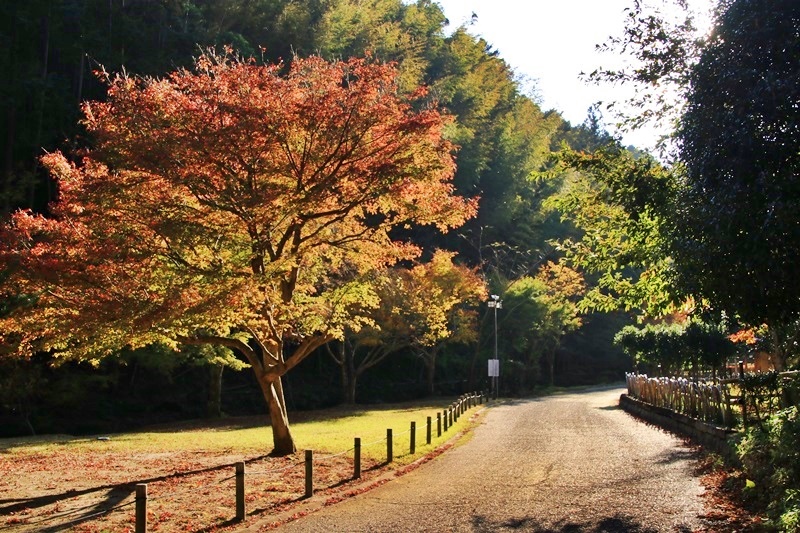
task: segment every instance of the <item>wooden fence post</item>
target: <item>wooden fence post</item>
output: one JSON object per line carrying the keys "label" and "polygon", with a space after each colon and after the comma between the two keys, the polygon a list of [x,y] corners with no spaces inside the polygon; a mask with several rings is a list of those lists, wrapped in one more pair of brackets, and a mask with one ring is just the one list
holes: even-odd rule
{"label": "wooden fence post", "polygon": [[388,428],[387,431],[387,464],[393,462],[393,432],[391,428]]}
{"label": "wooden fence post", "polygon": [[357,479],[361,477],[361,441],[360,437],[355,437],[354,442],[354,479]]}
{"label": "wooden fence post", "polygon": [[448,429],[448,412],[447,410],[443,410],[444,428],[445,433]]}
{"label": "wooden fence post", "polygon": [[412,456],[415,452],[415,447],[416,442],[415,441],[416,427],[416,423],[417,422],[413,421],[410,424],[410,453]]}
{"label": "wooden fence post", "polygon": [[135,487],[135,533],[147,533],[147,484],[137,484]]}
{"label": "wooden fence post", "polygon": [[313,450],[305,450],[305,497],[310,498],[313,494]]}
{"label": "wooden fence post", "polygon": [[235,465],[235,477],[236,499],[235,507],[236,513],[236,521],[245,521],[245,462],[237,462]]}
{"label": "wooden fence post", "polygon": [[442,431],[442,418],[441,413],[437,413],[437,437],[441,437]]}
{"label": "wooden fence post", "polygon": [[428,415],[427,419],[426,436],[426,445],[430,445],[432,441],[432,417]]}

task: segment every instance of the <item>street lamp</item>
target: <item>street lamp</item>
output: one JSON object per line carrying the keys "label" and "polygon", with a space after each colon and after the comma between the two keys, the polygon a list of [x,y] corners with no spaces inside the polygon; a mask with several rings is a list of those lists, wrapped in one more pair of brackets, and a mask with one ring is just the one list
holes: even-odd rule
{"label": "street lamp", "polygon": [[502,309],[502,301],[500,300],[498,295],[491,295],[491,299],[488,303],[489,308],[494,308],[494,359],[489,361],[489,376],[492,380],[494,391],[495,400],[498,396],[499,386],[499,367],[498,346],[497,323],[497,309]]}

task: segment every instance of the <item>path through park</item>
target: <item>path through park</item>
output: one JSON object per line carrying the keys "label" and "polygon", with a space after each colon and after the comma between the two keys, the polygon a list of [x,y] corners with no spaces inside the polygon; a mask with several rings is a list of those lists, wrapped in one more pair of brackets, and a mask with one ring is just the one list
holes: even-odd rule
{"label": "path through park", "polygon": [[693,453],[680,439],[631,417],[616,406],[623,389],[606,389],[559,395],[539,399],[510,401],[491,407],[470,441],[390,483],[336,505],[330,506],[281,527],[281,531],[338,531],[357,532],[376,531],[446,531],[633,532],[693,531],[702,527],[702,486],[692,473]]}

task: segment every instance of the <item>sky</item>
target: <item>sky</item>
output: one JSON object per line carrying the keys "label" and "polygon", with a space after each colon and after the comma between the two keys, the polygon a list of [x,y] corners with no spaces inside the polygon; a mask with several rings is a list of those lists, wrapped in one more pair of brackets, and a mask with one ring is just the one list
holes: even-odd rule
{"label": "sky", "polygon": [[[626,90],[618,87],[591,85],[580,79],[580,72],[588,73],[600,67],[619,67],[623,58],[597,52],[594,46],[607,41],[609,36],[622,36],[626,8],[632,6],[634,0],[437,0],[450,22],[449,30],[453,30],[463,24],[469,24],[469,32],[484,38],[532,89],[532,93],[544,110],[555,109],[574,125],[582,123],[590,106],[597,101],[624,100]],[[623,134],[623,142],[642,148],[651,148],[660,132],[652,130]],[[699,16],[706,15],[712,0],[691,0],[690,5]],[[604,114],[606,126],[613,132],[614,117]],[[478,18],[471,23],[473,11]]]}

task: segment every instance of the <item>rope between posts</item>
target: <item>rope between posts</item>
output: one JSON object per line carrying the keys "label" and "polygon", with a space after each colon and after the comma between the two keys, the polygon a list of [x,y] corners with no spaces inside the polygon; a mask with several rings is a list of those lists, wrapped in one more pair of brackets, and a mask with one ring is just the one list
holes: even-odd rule
{"label": "rope between posts", "polygon": [[349,449],[339,453],[322,456],[318,458],[316,457],[315,456],[314,461],[319,461],[319,462],[338,457],[345,455],[355,450],[355,446],[350,448]]}
{"label": "rope between posts", "polygon": [[[109,508],[98,511],[92,514],[83,516],[63,523],[64,526],[87,520],[97,516],[110,513],[120,509],[134,504],[135,500],[130,502],[118,504]],[[80,512],[92,506],[86,506],[59,514],[55,514],[36,521],[30,521],[25,523],[24,525],[36,525],[41,524],[66,517]]]}
{"label": "rope between posts", "polygon": [[382,438],[375,441],[365,444],[362,443],[362,449],[366,447],[371,446],[384,442],[386,442],[387,439],[386,438]]}
{"label": "rope between posts", "polygon": [[[187,493],[191,491],[195,491],[199,488],[207,488],[212,486],[213,484],[202,483],[198,485],[194,485],[190,487],[187,487],[181,490],[173,491],[167,494],[163,494],[155,496],[148,495],[148,501],[156,501],[164,499],[181,495]],[[220,483],[225,480],[219,480],[216,484]],[[232,479],[229,477],[225,479]]]}
{"label": "rope between posts", "polygon": [[300,465],[304,465],[306,461],[302,460],[304,461],[299,461],[280,468],[259,472],[254,472],[248,471],[246,475],[267,475],[287,471],[296,467]]}

